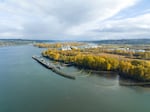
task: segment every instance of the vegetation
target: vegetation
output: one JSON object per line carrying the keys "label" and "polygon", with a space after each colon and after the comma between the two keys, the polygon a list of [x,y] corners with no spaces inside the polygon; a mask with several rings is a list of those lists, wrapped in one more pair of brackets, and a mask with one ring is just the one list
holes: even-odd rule
{"label": "vegetation", "polygon": [[52,44],[46,43],[37,43],[33,45],[40,48],[60,48],[61,46],[61,44],[59,43]]}
{"label": "vegetation", "polygon": [[66,45],[73,46],[79,46],[84,45],[84,43],[76,42],[64,42],[60,43],[37,43],[33,45],[40,48],[61,48],[63,46],[68,46]]}
{"label": "vegetation", "polygon": [[106,71],[114,71],[119,72],[120,75],[126,77],[131,78],[135,80],[142,81],[150,81],[150,62],[148,61],[141,60],[137,60],[122,58],[117,58],[111,55],[101,55],[101,52],[103,52],[99,49],[93,49],[77,50],[73,50],[63,51],[55,49],[48,49],[41,54],[46,57],[47,57],[56,61],[60,61],[66,63],[71,63],[79,67],[85,68],[88,69]]}
{"label": "vegetation", "polygon": [[11,46],[22,45],[31,44],[35,42],[36,41],[31,40],[27,40],[15,39],[0,39],[0,47],[3,46]]}
{"label": "vegetation", "polygon": [[142,61],[136,60],[128,61],[124,60],[126,61],[120,61],[119,67],[119,71],[120,75],[124,76],[125,77],[131,78],[139,81],[150,81],[150,62],[148,61]]}
{"label": "vegetation", "polygon": [[122,55],[125,56],[129,58],[133,58],[140,59],[150,60],[150,52],[145,51],[147,52],[135,52],[131,51],[119,50],[112,50],[114,51],[108,50],[103,51],[107,53]]}

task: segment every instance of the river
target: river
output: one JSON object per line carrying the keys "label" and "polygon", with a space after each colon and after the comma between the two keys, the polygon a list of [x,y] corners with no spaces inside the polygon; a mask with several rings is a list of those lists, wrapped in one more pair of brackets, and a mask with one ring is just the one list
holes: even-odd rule
{"label": "river", "polygon": [[[41,49],[28,45],[23,46],[5,47],[0,47],[0,112],[150,112],[150,88],[146,87],[132,87],[120,86],[118,76],[112,74],[108,75],[102,74],[96,75],[98,74],[89,75],[89,73],[83,72],[74,67],[68,67],[63,68],[64,71],[75,75],[77,77],[76,80],[71,80],[58,75],[47,69],[42,66],[34,60],[32,59],[32,55],[40,55]],[[111,77],[109,76],[114,75]]]}

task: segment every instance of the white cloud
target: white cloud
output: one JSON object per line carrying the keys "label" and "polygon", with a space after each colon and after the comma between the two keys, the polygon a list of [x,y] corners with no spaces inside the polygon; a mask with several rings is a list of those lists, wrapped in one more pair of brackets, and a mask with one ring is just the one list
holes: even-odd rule
{"label": "white cloud", "polygon": [[149,22],[150,18],[150,14],[144,14],[142,15],[130,18],[118,20],[109,20],[99,24],[99,26],[91,31],[89,32],[93,35],[100,36],[104,38],[105,39],[109,39],[109,38],[113,39],[124,38],[146,38],[150,37],[150,20]]}
{"label": "white cloud", "polygon": [[97,25],[105,20],[110,18],[118,13],[122,10],[133,5],[136,5],[134,4],[138,1],[136,0],[116,0],[112,1],[110,0],[106,0],[104,1],[98,1],[100,2],[95,4],[95,5],[97,4],[97,8],[95,8],[95,10],[88,16],[92,16],[93,18],[93,20],[87,21],[84,23],[79,24],[81,25],[74,26],[70,29],[67,32],[71,34],[78,35],[80,35],[86,33],[90,30],[91,30],[96,27],[97,27]]}
{"label": "white cloud", "polygon": [[[146,22],[149,17],[148,15],[144,17],[144,15],[138,17],[120,20],[112,20],[111,18],[116,15],[123,10],[135,5],[140,0],[74,0],[76,1],[70,0],[15,0],[2,1],[4,2],[0,2],[0,27],[1,25],[0,32],[0,38],[13,38],[17,37],[24,38],[47,39],[80,39],[80,37],[88,37],[90,39],[96,39],[111,38],[108,36],[115,36],[119,37],[122,33],[126,34],[129,29],[131,35],[135,34],[138,35],[137,31],[147,35],[147,30],[150,25]],[[130,27],[127,26],[130,25]],[[83,38],[81,39],[87,39]]]}

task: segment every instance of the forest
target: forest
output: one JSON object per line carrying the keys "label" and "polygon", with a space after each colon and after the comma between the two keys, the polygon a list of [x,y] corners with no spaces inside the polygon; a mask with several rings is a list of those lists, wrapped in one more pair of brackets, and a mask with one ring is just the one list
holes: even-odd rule
{"label": "forest", "polygon": [[72,64],[76,66],[81,68],[94,70],[103,71],[111,71],[118,72],[120,76],[126,77],[132,79],[139,81],[150,81],[150,62],[145,60],[132,59],[124,58],[116,58],[115,56],[109,55],[101,55],[102,51],[101,53],[98,49],[93,50],[95,49],[76,50],[68,50],[64,51],[56,49],[52,49],[50,48],[47,50],[42,52],[42,54],[43,56],[53,60],[62,62]]}

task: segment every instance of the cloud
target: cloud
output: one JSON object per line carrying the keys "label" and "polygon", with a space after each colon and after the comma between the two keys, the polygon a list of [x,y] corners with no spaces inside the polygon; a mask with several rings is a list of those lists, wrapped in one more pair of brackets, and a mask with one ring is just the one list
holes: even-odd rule
{"label": "cloud", "polygon": [[[126,32],[130,32],[131,36],[135,34],[136,35],[140,35],[137,33],[142,32],[143,34],[150,35],[147,31],[150,25],[148,22],[147,17],[149,20],[149,14],[144,14],[136,17],[117,20],[111,19],[123,10],[125,10],[137,4],[139,0],[81,0],[74,0],[76,1],[68,0],[18,0],[2,0],[0,3],[0,27],[1,25],[0,32],[0,38],[20,38],[43,39],[81,39],[81,36],[83,40],[90,39],[100,39],[113,38],[116,36],[117,38],[122,37],[122,33],[123,35],[130,35]],[[145,21],[146,23],[141,22]],[[148,13],[147,11],[144,13]]]}
{"label": "cloud", "polygon": [[125,0],[127,1],[121,0],[117,0],[113,1],[109,0],[104,0],[106,1],[99,1],[99,3],[94,4],[98,7],[96,8],[95,8],[89,16],[92,16],[93,18],[92,20],[88,21],[84,22],[86,23],[81,23],[80,25],[74,26],[70,29],[67,32],[71,34],[78,35],[83,34],[96,27],[98,26],[96,25],[112,17],[118,13],[122,10],[133,5],[138,1],[136,0]]}
{"label": "cloud", "polygon": [[102,23],[100,23],[98,27],[92,30],[91,33],[94,35],[101,36],[105,39],[117,39],[122,38],[126,39],[127,38],[148,38],[150,35],[149,31],[150,27],[150,14],[144,14],[142,15],[130,18],[123,19],[117,20],[112,20],[106,21]]}

